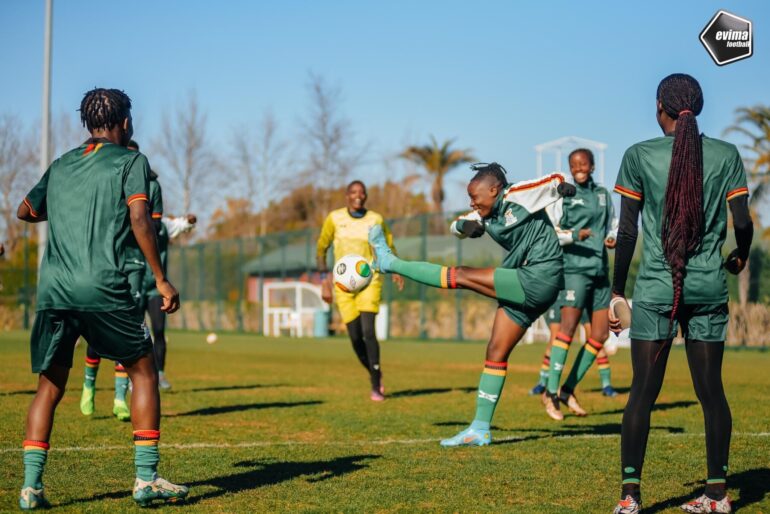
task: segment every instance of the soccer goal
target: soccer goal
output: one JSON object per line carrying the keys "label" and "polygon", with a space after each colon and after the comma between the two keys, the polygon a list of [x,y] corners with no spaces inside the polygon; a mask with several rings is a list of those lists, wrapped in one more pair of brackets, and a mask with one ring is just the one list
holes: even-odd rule
{"label": "soccer goal", "polygon": [[321,287],[307,282],[289,281],[287,282],[272,282],[263,285],[263,333],[268,336],[312,337],[322,335],[326,326],[329,307],[323,300],[321,296]]}
{"label": "soccer goal", "polygon": [[580,148],[587,148],[593,151],[596,155],[597,160],[596,167],[596,172],[599,178],[598,182],[603,185],[605,180],[605,152],[608,144],[592,140],[575,136],[567,136],[555,140],[539,144],[534,147],[537,159],[537,177],[542,176],[544,171],[544,157],[554,162],[554,167],[548,169],[552,171],[562,171],[569,170],[569,166],[564,160],[570,151]]}

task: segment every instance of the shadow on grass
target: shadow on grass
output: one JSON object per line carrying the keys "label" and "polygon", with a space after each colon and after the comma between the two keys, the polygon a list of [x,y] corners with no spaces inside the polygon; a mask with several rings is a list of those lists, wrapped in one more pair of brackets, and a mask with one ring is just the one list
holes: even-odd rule
{"label": "shadow on grass", "polygon": [[[327,461],[295,462],[275,462],[243,461],[233,464],[233,468],[250,468],[242,471],[237,471],[231,474],[183,484],[191,488],[192,496],[185,501],[174,504],[159,502],[152,507],[171,506],[185,507],[211,498],[272,485],[305,476],[308,483],[316,483],[347,474],[369,467],[367,460],[380,458],[380,455],[365,455],[341,457]],[[98,494],[87,498],[75,499],[55,506],[60,507],[109,499],[121,499],[131,497],[129,489]],[[215,487],[215,490],[196,495],[195,488],[203,486]]]}
{"label": "shadow on grass", "polygon": [[19,391],[14,391],[0,392],[0,396],[6,396],[27,395],[34,395],[36,394],[36,390],[17,390]]}
{"label": "shadow on grass", "polygon": [[[613,387],[614,390],[619,394],[626,394],[630,392],[630,387]],[[586,391],[591,392],[596,392],[600,393],[604,390],[601,388],[594,388]]]}
{"label": "shadow on grass", "polygon": [[475,392],[478,389],[475,387],[459,387],[455,388],[436,388],[414,389],[409,389],[388,393],[387,397],[390,399],[394,398],[411,397],[427,395],[447,393],[457,391],[465,393]]}
{"label": "shadow on grass", "polygon": [[[734,511],[761,502],[770,491],[770,468],[756,468],[727,476],[729,490],[738,490],[738,499],[732,503]],[[688,501],[702,494],[705,483],[698,483],[692,492],[688,494],[656,503],[645,508],[644,512],[650,514],[663,511],[670,508],[675,508]],[[685,485],[694,485],[697,483],[689,483]]]}
{"label": "shadow on grass", "polygon": [[266,486],[274,485],[300,477],[306,477],[306,482],[315,483],[345,475],[369,467],[367,460],[380,458],[379,455],[366,454],[354,456],[341,457],[327,461],[295,462],[276,462],[244,461],[233,464],[235,468],[250,468],[232,474],[193,482],[187,485],[192,488],[202,486],[216,487],[216,489],[188,499],[184,505],[190,505],[212,498]]}
{"label": "shadow on grass", "polygon": [[[660,403],[656,403],[653,407],[652,411],[662,411],[674,409],[679,408],[687,408],[698,404],[696,401],[675,401],[677,402]],[[623,414],[624,409],[614,409],[609,411],[602,411],[590,414],[597,415],[602,415]]]}
{"label": "shadow on grass", "polygon": [[[504,428],[493,425],[490,430],[495,431],[519,433],[523,432],[534,434],[520,437],[514,436],[502,437],[496,440],[491,444],[510,444],[539,439],[545,439],[557,437],[594,436],[620,435],[621,431],[621,423],[602,423],[604,424],[584,425],[561,425],[557,428]],[[668,433],[684,433],[684,429],[680,427],[664,426],[652,426],[650,430],[657,430],[664,431]],[[433,426],[443,426],[466,427],[469,422],[448,421],[434,423]]]}
{"label": "shadow on grass", "polygon": [[173,389],[165,392],[162,394],[174,394],[196,392],[227,391],[240,390],[248,390],[262,388],[284,387],[288,384],[250,384],[246,385],[217,386],[186,389]]}
{"label": "shadow on grass", "polygon": [[182,413],[174,414],[164,414],[163,417],[203,416],[214,415],[253,410],[259,410],[273,408],[289,408],[323,404],[321,400],[308,400],[310,401],[286,402],[271,402],[259,403],[241,404],[204,408]]}

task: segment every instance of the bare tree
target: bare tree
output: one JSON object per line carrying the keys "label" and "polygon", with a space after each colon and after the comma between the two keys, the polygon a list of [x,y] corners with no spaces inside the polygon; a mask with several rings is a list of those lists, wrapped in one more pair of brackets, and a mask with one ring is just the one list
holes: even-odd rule
{"label": "bare tree", "polygon": [[[173,187],[166,187],[164,191],[181,191],[182,213],[188,213],[199,206],[198,201],[204,198],[211,198],[213,188],[217,183],[216,176],[220,168],[207,137],[207,116],[199,106],[196,94],[191,92],[185,103],[178,106],[175,112],[163,114],[161,133],[152,148],[154,152],[168,165]],[[206,201],[207,206],[211,206],[214,202]]]}
{"label": "bare tree", "polygon": [[287,143],[279,138],[278,129],[278,124],[271,112],[266,110],[255,133],[245,126],[234,130],[233,144],[237,170],[244,183],[249,212],[259,212],[258,230],[254,230],[252,235],[266,235],[268,227],[267,208],[271,200],[275,199],[275,185],[279,176],[290,166],[286,155]]}
{"label": "bare tree", "polygon": [[24,126],[16,116],[9,114],[2,114],[0,118],[0,209],[5,237],[7,251],[13,252],[21,237],[22,227],[16,216],[16,211],[20,201],[34,184],[38,173],[36,162],[37,151],[38,147],[32,133],[27,132]]}
{"label": "bare tree", "polygon": [[[310,97],[310,110],[302,125],[304,138],[302,144],[307,153],[304,172],[305,181],[315,184],[320,184],[325,190],[341,185],[349,178],[350,174],[362,160],[365,150],[356,145],[354,132],[350,120],[340,113],[341,91],[339,87],[331,86],[319,75],[311,74],[308,85]],[[331,209],[330,196],[324,193],[316,205],[308,206],[319,224],[322,217]]]}
{"label": "bare tree", "polygon": [[85,141],[89,136],[88,132],[82,125],[76,113],[69,113],[65,111],[60,111],[53,121],[52,134],[52,156],[55,158],[72,149],[77,147]]}

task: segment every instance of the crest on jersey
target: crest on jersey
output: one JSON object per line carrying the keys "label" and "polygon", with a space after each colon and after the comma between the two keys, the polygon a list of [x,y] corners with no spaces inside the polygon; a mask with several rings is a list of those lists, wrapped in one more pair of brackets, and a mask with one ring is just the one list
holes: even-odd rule
{"label": "crest on jersey", "polygon": [[505,226],[510,226],[514,224],[518,221],[518,218],[513,214],[511,209],[510,208],[505,212],[504,216],[505,220]]}
{"label": "crest on jersey", "polygon": [[604,193],[598,193],[597,195],[600,207],[601,206],[606,206],[606,194]]}

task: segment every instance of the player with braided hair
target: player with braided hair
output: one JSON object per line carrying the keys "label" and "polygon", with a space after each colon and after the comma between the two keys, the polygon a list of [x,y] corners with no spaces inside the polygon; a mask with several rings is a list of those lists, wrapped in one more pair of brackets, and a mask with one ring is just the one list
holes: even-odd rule
{"label": "player with braided hair", "polygon": [[[652,409],[661,388],[672,340],[678,328],[682,330],[693,384],[704,413],[708,475],[704,494],[681,507],[690,513],[731,512],[731,504],[725,491],[732,421],[722,383],[721,370],[728,319],[726,279],[724,269],[736,274],[744,268],[750,249],[753,227],[748,208],[747,181],[741,158],[735,146],[699,133],[696,119],[704,104],[700,84],[690,75],[674,74],[662,79],[657,91],[657,121],[665,136],[634,144],[624,154],[615,189],[622,197],[613,289],[613,297],[624,297],[627,275],[638,235],[637,222],[641,211],[644,250],[634,291],[631,327],[631,355],[634,372],[628,402],[623,415],[621,438],[622,492],[615,514],[634,514],[641,511],[640,483]],[[728,206],[732,214],[737,247],[723,264],[722,249],[726,236]],[[621,323],[610,314],[610,328],[618,332]]]}
{"label": "player with braided hair", "polygon": [[552,225],[544,209],[562,197],[575,195],[575,187],[565,182],[563,175],[557,174],[509,185],[503,167],[496,163],[472,166],[475,173],[467,188],[473,210],[452,222],[451,232],[461,238],[477,238],[486,233],[507,251],[501,266],[496,268],[480,268],[444,266],[427,262],[414,262],[397,258],[389,249],[382,231],[375,226],[369,233],[369,240],[374,249],[376,259],[374,266],[381,272],[396,273],[423,284],[439,288],[468,289],[499,301],[486,354],[486,362],[480,379],[474,420],[469,427],[453,437],[441,441],[442,446],[483,446],[491,443],[490,424],[505,381],[509,355],[528,328],[552,304],[563,287],[562,252]]}
{"label": "player with braided hair", "polygon": [[101,357],[121,362],[134,385],[131,406],[136,476],[132,498],[142,506],[157,500],[179,500],[188,494],[188,489],[158,477],[160,425],[160,404],[157,373],[149,333],[125,270],[129,247],[139,248],[150,267],[163,300],[163,309],[170,314],[179,308],[179,294],[164,274],[147,204],[148,198],[149,164],[145,156],[127,148],[133,132],[130,98],[116,89],[95,89],[86,93],[81,106],[81,119],[92,135],[85,143],[56,159],[18,207],[17,217],[28,222],[49,221],[49,237],[41,265],[37,297],[37,311],[30,342],[32,371],[39,374],[37,392],[29,408],[23,454],[24,480],[18,503],[22,511],[49,507],[42,481],[56,407],[63,396],[72,362],[75,343],[81,335]]}

